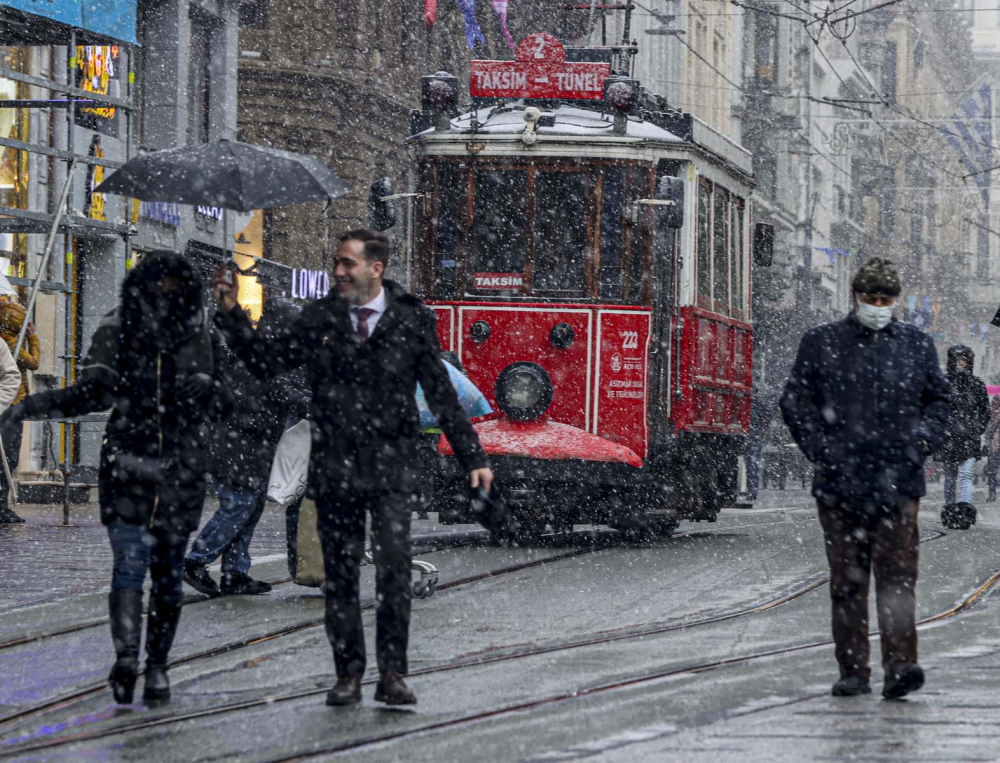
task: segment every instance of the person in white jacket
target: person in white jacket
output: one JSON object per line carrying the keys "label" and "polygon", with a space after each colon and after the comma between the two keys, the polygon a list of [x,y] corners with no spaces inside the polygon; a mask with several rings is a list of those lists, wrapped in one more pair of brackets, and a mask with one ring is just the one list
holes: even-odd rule
{"label": "person in white jacket", "polygon": [[[21,373],[6,342],[0,341],[0,413],[6,410],[13,402],[20,388],[22,382]],[[18,523],[25,521],[10,509],[0,514],[0,524]],[[1,464],[0,469],[4,469]]]}

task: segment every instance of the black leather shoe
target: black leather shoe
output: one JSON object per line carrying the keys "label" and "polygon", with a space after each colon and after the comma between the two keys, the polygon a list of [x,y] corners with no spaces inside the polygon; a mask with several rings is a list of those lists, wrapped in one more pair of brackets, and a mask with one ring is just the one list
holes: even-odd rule
{"label": "black leather shoe", "polygon": [[417,699],[413,691],[408,688],[399,673],[388,671],[382,673],[376,687],[375,700],[390,705],[410,705],[417,704]]}
{"label": "black leather shoe", "polygon": [[339,678],[336,684],[328,693],[326,699],[326,704],[332,706],[345,706],[360,703],[362,699],[361,690],[361,681],[360,677],[347,677],[345,678]]}
{"label": "black leather shoe", "polygon": [[871,693],[871,688],[868,680],[853,675],[839,679],[833,686],[831,692],[833,696],[845,697]]}
{"label": "black leather shoe", "polygon": [[209,573],[205,565],[197,563],[189,559],[185,559],[184,564],[184,581],[197,590],[202,593],[211,596],[216,596],[220,594],[219,587]]}
{"label": "black leather shoe", "polygon": [[266,594],[272,590],[272,586],[265,582],[256,580],[244,573],[224,573],[221,579],[221,583],[220,590],[222,595],[253,595]]}
{"label": "black leather shoe", "polygon": [[911,692],[918,690],[924,685],[925,677],[922,668],[916,663],[910,664],[898,664],[887,668],[882,694],[885,699],[899,699]]}

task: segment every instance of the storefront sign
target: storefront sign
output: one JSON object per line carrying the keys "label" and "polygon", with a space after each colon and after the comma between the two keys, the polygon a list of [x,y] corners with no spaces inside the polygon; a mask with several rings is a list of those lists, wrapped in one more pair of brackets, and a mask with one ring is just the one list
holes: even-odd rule
{"label": "storefront sign", "polygon": [[218,221],[222,221],[223,211],[221,207],[198,205],[195,209],[196,216],[213,219]]}
{"label": "storefront sign", "polygon": [[[112,82],[120,82],[118,63],[121,49],[116,45],[107,46],[87,45],[76,47],[77,87],[100,95],[112,95]],[[76,112],[76,123],[80,126],[98,131],[106,135],[118,137],[118,111],[115,107],[100,104],[92,106],[79,106]]]}
{"label": "storefront sign", "polygon": [[315,299],[324,297],[330,292],[330,278],[328,273],[321,271],[295,269],[292,273],[292,281],[291,286],[292,298],[299,299]]}
{"label": "storefront sign", "polygon": [[[87,30],[108,38],[131,44],[137,44],[136,28],[137,6],[136,0],[101,0],[97,2],[90,0],[5,0],[3,6],[19,10],[55,22],[54,28],[62,31],[65,36],[61,38],[68,41],[70,29]],[[37,22],[32,22],[32,26],[37,26]]]}
{"label": "storefront sign", "polygon": [[[90,164],[88,168],[86,207],[86,215],[91,219],[103,221],[107,220],[105,206],[107,196],[103,193],[97,193],[94,189],[103,182],[105,174],[105,166]],[[100,135],[94,135],[91,144],[89,153],[92,158],[103,159],[105,154],[100,142]]]}
{"label": "storefront sign", "polygon": [[586,62],[568,63],[564,47],[558,39],[551,34],[541,33],[527,36],[518,44],[515,61],[472,61],[470,72],[470,93],[472,97],[596,100],[603,98],[604,79],[610,76],[610,64]]}
{"label": "storefront sign", "polygon": [[142,201],[140,209],[140,217],[144,219],[176,227],[180,225],[180,209],[178,204],[174,203]]}
{"label": "storefront sign", "polygon": [[477,290],[506,290],[521,289],[523,286],[523,275],[519,273],[476,273],[474,276],[474,285]]}

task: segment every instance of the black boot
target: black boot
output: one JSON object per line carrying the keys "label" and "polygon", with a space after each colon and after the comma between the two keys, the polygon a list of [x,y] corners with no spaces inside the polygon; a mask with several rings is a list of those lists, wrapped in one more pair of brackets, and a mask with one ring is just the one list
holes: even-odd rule
{"label": "black boot", "polygon": [[133,693],[138,673],[138,663],[141,636],[143,591],[128,589],[116,589],[109,594],[109,608],[111,635],[117,659],[110,673],[108,680],[117,704],[131,704],[133,700]]}
{"label": "black boot", "polygon": [[9,506],[9,499],[4,495],[1,501],[0,499],[0,524],[10,524],[23,523],[26,521],[13,511]]}
{"label": "black boot", "polygon": [[147,654],[146,675],[143,699],[149,703],[166,704],[170,699],[170,686],[167,674],[167,665],[169,652],[176,633],[181,611],[181,605],[154,600],[151,602],[147,622],[147,631],[146,650]]}
{"label": "black boot", "polygon": [[264,581],[255,580],[245,573],[223,573],[221,578],[220,591],[222,595],[255,595],[266,594],[272,590],[272,586]]}

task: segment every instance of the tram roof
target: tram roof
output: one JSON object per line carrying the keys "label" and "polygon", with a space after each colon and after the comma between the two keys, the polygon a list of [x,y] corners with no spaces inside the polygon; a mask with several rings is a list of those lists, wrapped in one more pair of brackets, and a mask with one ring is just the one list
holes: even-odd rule
{"label": "tram roof", "polygon": [[[625,135],[612,135],[614,116],[596,108],[590,109],[563,103],[555,103],[541,111],[544,118],[535,128],[539,136],[617,139],[636,139],[666,144],[692,145],[718,158],[748,177],[753,174],[751,154],[741,146],[689,114],[677,114],[670,121],[678,126],[676,133],[652,120],[628,118]],[[525,130],[524,109],[533,103],[518,100],[463,113],[451,119],[447,133],[438,133],[433,127],[413,136],[411,140],[435,134],[462,136],[473,134],[488,135],[520,135]],[[477,124],[473,130],[473,119]]]}

